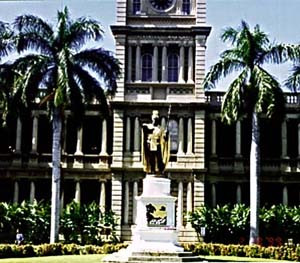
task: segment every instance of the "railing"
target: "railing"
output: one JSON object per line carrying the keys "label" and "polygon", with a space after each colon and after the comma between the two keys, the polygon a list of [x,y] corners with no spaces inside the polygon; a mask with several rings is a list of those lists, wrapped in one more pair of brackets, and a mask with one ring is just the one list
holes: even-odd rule
{"label": "railing", "polygon": [[[215,91],[210,91],[205,93],[206,98],[206,102],[211,105],[216,106],[217,106],[221,105],[225,92],[218,91],[214,92]],[[300,105],[300,94],[296,93],[292,93],[286,92],[284,94],[286,101],[287,106],[290,107],[295,107]]]}

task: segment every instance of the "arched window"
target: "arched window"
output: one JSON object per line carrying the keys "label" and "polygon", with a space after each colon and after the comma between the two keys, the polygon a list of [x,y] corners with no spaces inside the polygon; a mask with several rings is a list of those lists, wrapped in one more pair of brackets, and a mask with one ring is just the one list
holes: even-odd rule
{"label": "arched window", "polygon": [[139,14],[141,10],[141,4],[140,0],[133,0],[133,14]]}
{"label": "arched window", "polygon": [[170,139],[170,149],[171,153],[177,153],[178,149],[178,124],[176,120],[170,120],[168,124],[168,127]]}
{"label": "arched window", "polygon": [[152,81],[152,55],[148,53],[142,55],[142,81]]}
{"label": "arched window", "polygon": [[168,81],[171,82],[177,82],[178,80],[178,70],[179,66],[178,65],[179,59],[177,54],[176,53],[172,53],[168,55]]}
{"label": "arched window", "polygon": [[189,15],[190,13],[190,0],[182,0],[182,13],[186,15]]}

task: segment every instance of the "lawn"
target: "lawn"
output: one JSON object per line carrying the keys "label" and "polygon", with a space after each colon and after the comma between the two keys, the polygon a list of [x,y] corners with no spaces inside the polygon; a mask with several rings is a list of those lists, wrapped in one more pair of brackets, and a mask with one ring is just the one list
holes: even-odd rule
{"label": "lawn", "polygon": [[[4,259],[0,259],[0,263],[71,263],[100,263],[102,258],[106,255],[73,255],[69,256],[56,256],[46,257],[24,258],[16,258]],[[240,262],[244,261],[249,262],[285,262],[283,261],[279,261],[267,259],[253,258],[240,257],[218,256],[200,256],[202,257],[204,261],[223,262]]]}

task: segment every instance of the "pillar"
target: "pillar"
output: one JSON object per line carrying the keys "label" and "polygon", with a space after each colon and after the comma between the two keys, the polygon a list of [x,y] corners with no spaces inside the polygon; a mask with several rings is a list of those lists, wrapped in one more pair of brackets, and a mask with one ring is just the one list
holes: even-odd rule
{"label": "pillar", "polygon": [[154,44],[153,51],[153,55],[152,76],[152,80],[153,82],[157,82],[158,80],[158,48],[157,44]]}
{"label": "pillar", "polygon": [[141,141],[140,134],[140,129],[139,118],[137,117],[135,117],[134,128],[134,151],[140,151],[140,139]]}
{"label": "pillar", "polygon": [[80,203],[81,195],[81,189],[80,182],[81,181],[77,180],[75,186],[75,193],[74,200],[76,203]]}
{"label": "pillar", "polygon": [[162,48],[162,82],[166,82],[167,80],[167,46],[164,45]]}
{"label": "pillar", "polygon": [[102,135],[101,150],[100,154],[101,156],[105,156],[109,155],[107,153],[107,123],[106,119],[103,119],[102,124]]}
{"label": "pillar", "polygon": [[141,59],[141,46],[138,44],[136,47],[136,58],[135,73],[135,80],[136,82],[141,81],[140,71]]}
{"label": "pillar", "polygon": [[13,201],[14,203],[18,203],[19,201],[19,182],[16,180],[14,183],[14,190]]}
{"label": "pillar", "polygon": [[127,181],[125,181],[124,192],[124,213],[123,217],[124,223],[126,226],[129,222],[128,217],[129,219],[129,182]]}
{"label": "pillar", "polygon": [[138,196],[138,181],[134,181],[133,184],[133,192],[132,209],[132,218],[133,224],[136,224],[137,212],[137,203],[136,196]]}
{"label": "pillar", "polygon": [[37,114],[34,114],[33,116],[33,120],[32,137],[32,144],[31,153],[36,153],[37,151],[37,147],[38,131],[38,118]]}
{"label": "pillar", "polygon": [[300,122],[298,125],[298,157],[300,160]]}
{"label": "pillar", "polygon": [[126,134],[125,149],[126,152],[130,152],[131,140],[131,123],[129,115],[126,119]]}
{"label": "pillar", "polygon": [[106,182],[104,181],[100,181],[100,191],[99,204],[100,210],[103,214],[105,212],[106,208]]}
{"label": "pillar", "polygon": [[210,120],[212,121],[211,124],[211,154],[212,156],[216,156],[216,120],[214,119]]}
{"label": "pillar", "polygon": [[192,182],[188,182],[187,187],[187,213],[188,213],[193,211],[193,195],[192,186]]}
{"label": "pillar", "polygon": [[283,205],[288,205],[288,190],[287,185],[284,185],[282,195],[282,201]]}
{"label": "pillar", "polygon": [[178,151],[177,155],[184,155],[183,146],[184,148],[184,121],[182,117],[180,117],[179,121],[179,125],[178,142]]}
{"label": "pillar", "polygon": [[236,193],[236,203],[240,204],[242,201],[241,186],[240,184],[237,184]]}
{"label": "pillar", "polygon": [[178,201],[177,210],[177,227],[179,230],[182,226],[183,210],[183,183],[181,180],[178,184],[178,196],[177,203]]}
{"label": "pillar", "polygon": [[84,154],[82,152],[82,125],[79,129],[78,127],[77,133],[77,137],[76,150],[75,155],[80,155]]}
{"label": "pillar", "polygon": [[179,67],[179,83],[181,83],[185,82],[184,79],[184,47],[182,44],[180,47]]}
{"label": "pillar", "polygon": [[166,122],[166,118],[164,117],[162,117],[161,122],[161,127],[164,129],[168,129],[168,127],[166,127],[167,123]]}
{"label": "pillar", "polygon": [[240,155],[241,157],[241,123],[242,122],[238,121],[236,123],[236,148],[235,155],[239,157]]}
{"label": "pillar", "polygon": [[281,133],[282,139],[282,155],[281,153],[282,158],[286,158],[287,156],[287,124],[285,119],[282,123],[281,128],[282,135]]}
{"label": "pillar", "polygon": [[188,53],[188,83],[192,83],[194,82],[193,79],[194,61],[193,50],[193,46],[189,46]]}
{"label": "pillar", "polygon": [[192,118],[190,118],[192,117],[188,118],[187,135],[187,155],[192,155],[193,149],[193,131]]}
{"label": "pillar", "polygon": [[216,207],[216,187],[215,183],[212,183],[211,186],[211,201],[212,207]]}
{"label": "pillar", "polygon": [[35,199],[35,182],[33,181],[31,181],[30,186],[30,196],[29,201],[30,199],[30,203],[33,203]]}
{"label": "pillar", "polygon": [[130,82],[132,81],[132,46],[130,45],[128,45],[128,49],[127,62],[127,81]]}
{"label": "pillar", "polygon": [[17,118],[17,123],[16,138],[16,148],[15,146],[16,153],[21,153],[21,148],[22,132],[22,123],[20,119],[20,117]]}

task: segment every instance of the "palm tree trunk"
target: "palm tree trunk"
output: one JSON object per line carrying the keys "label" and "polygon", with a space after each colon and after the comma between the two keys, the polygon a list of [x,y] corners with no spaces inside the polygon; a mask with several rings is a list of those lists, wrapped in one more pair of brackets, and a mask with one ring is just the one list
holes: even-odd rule
{"label": "palm tree trunk", "polygon": [[260,148],[259,150],[260,136],[259,121],[257,112],[253,109],[252,118],[252,135],[250,155],[250,232],[249,243],[250,245],[258,243],[259,231],[259,215],[260,193],[259,181],[260,177]]}
{"label": "palm tree trunk", "polygon": [[60,206],[60,195],[61,173],[61,141],[62,123],[62,119],[60,113],[60,109],[55,107],[53,111],[53,115],[52,130],[53,134],[52,149],[52,189],[51,212],[51,222],[50,239],[50,243],[54,243],[58,241],[59,226]]}

